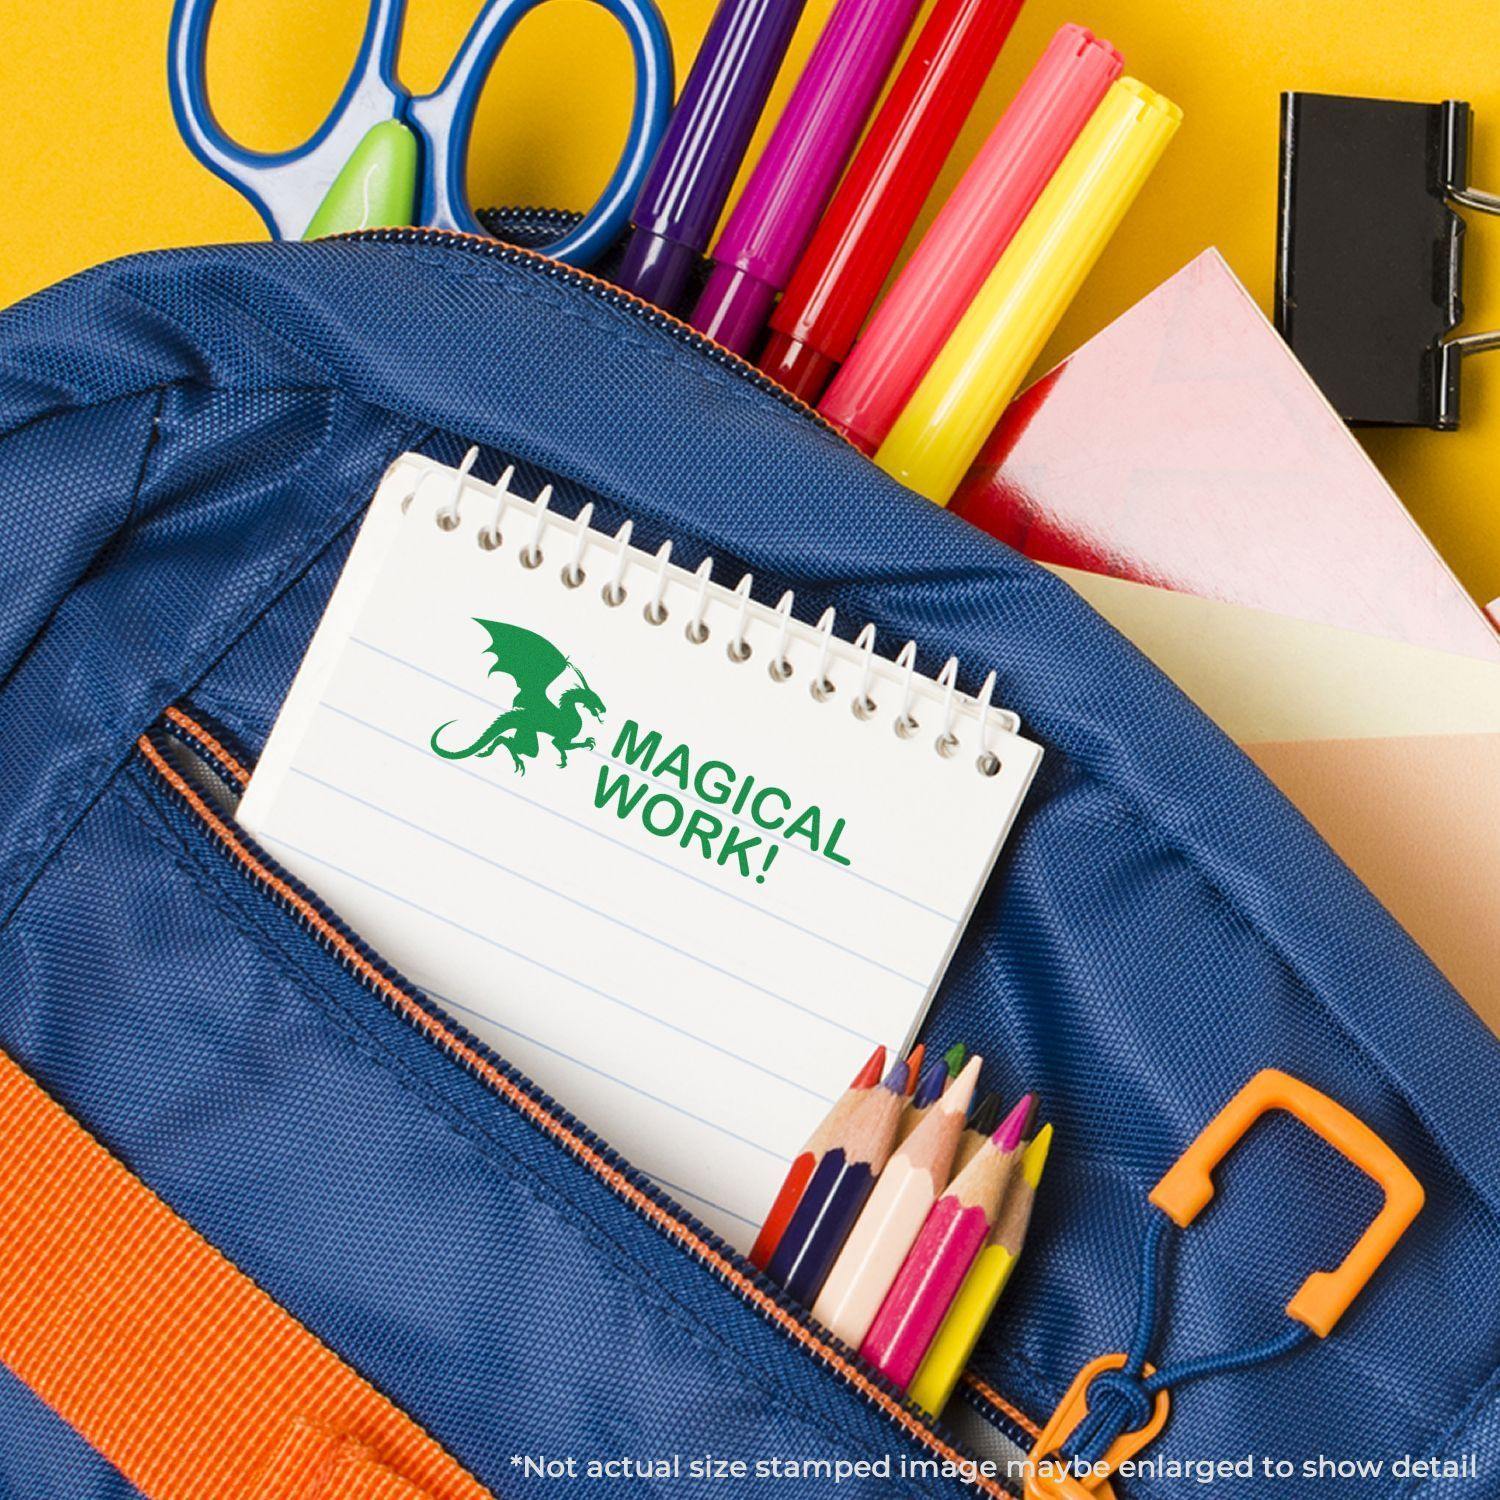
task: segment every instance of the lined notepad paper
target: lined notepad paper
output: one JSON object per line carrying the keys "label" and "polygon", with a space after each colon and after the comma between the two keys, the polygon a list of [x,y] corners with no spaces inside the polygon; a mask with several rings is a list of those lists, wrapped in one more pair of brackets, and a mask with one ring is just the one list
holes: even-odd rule
{"label": "lined notepad paper", "polygon": [[917,1028],[1041,755],[1007,718],[856,645],[709,581],[459,472],[408,454],[385,477],[241,806],[243,825],[393,964],[736,1246],[748,1246],[793,1154],[878,1041],[897,1047]]}

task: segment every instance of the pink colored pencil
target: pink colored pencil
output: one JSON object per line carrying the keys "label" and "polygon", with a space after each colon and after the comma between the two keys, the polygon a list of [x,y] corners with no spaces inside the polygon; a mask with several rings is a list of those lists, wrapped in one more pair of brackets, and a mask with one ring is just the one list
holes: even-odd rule
{"label": "pink colored pencil", "polygon": [[871,1195],[822,1288],[813,1310],[814,1316],[851,1347],[858,1349],[936,1200],[948,1184],[952,1161],[982,1062],[975,1056],[886,1164]]}
{"label": "pink colored pencil", "polygon": [[878,1312],[860,1349],[862,1355],[902,1389],[909,1386],[969,1269],[991,1232],[1018,1158],[1022,1132],[1030,1110],[1030,1095],[1022,1098],[986,1144],[933,1207]]}

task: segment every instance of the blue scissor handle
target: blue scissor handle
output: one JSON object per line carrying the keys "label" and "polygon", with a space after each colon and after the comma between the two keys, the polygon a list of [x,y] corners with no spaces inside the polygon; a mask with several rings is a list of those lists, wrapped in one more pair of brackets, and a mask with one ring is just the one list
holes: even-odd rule
{"label": "blue scissor handle", "polygon": [[[360,49],[340,97],[322,125],[304,145],[281,153],[254,152],[229,139],[213,116],[205,83],[206,44],[214,0],[176,0],[170,33],[169,88],[177,124],[194,154],[211,170],[246,194],[277,238],[300,238],[344,165],[374,124],[393,119],[405,120],[420,138],[422,161],[416,223],[484,234],[467,201],[465,177],[474,116],[489,69],[521,18],[546,0],[487,0],[438,89],[414,99],[398,81],[395,67],[406,0],[372,0]],[[630,128],[614,173],[593,208],[575,228],[542,251],[581,266],[598,257],[622,231],[663,135],[672,103],[673,77],[669,38],[654,0],[595,0],[622,23],[631,44],[636,80]]]}
{"label": "blue scissor handle", "polygon": [[[424,161],[418,218],[423,225],[485,233],[468,203],[466,186],[467,158],[475,111],[490,68],[519,21],[547,0],[489,0],[471,29],[441,84],[433,93],[412,98],[405,116],[420,138]],[[614,172],[594,206],[570,232],[539,250],[575,265],[587,265],[608,249],[624,228],[665,131],[673,96],[673,67],[668,33],[653,0],[594,0],[620,22],[631,44],[636,81],[630,126]]]}
{"label": "blue scissor handle", "polygon": [[337,103],[313,136],[299,147],[281,153],[252,152],[226,136],[214,116],[207,95],[205,68],[207,38],[215,0],[176,0],[169,32],[169,91],[178,127],[193,153],[212,171],[244,193],[260,213],[275,238],[299,239],[344,164],[375,123],[400,117],[407,95],[396,80],[395,67],[405,0],[373,0],[357,57]]}

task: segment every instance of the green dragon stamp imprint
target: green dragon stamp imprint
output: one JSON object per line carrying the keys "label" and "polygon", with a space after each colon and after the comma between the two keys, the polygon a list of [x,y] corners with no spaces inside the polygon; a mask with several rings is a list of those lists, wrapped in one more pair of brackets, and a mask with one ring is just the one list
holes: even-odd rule
{"label": "green dragon stamp imprint", "polygon": [[[488,675],[511,675],[518,686],[511,707],[496,716],[479,736],[463,748],[445,748],[438,739],[456,720],[447,721],[432,732],[430,747],[438,755],[453,761],[471,756],[488,757],[501,747],[508,751],[516,771],[525,775],[525,759],[538,757],[541,737],[550,738],[559,755],[558,767],[566,767],[568,750],[595,748],[594,737],[579,738],[585,712],[600,721],[606,706],[571,659],[541,635],[520,626],[474,617],[490,638],[484,650],[496,659]],[[555,703],[548,694],[551,688],[569,669],[577,675],[580,684],[563,690]]]}

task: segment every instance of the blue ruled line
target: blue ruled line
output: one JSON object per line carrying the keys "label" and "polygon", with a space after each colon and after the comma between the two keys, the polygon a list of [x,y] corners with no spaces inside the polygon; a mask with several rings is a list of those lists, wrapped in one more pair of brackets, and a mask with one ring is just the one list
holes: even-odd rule
{"label": "blue ruled line", "polygon": [[294,765],[290,772],[327,791],[501,872],[537,890],[620,927],[629,932],[829,1026],[873,1045],[879,1040],[689,950],[682,948],[623,918],[545,884],[498,860],[413,821]]}
{"label": "blue ruled line", "polygon": [[[503,711],[491,699],[469,687],[446,678],[365,639],[350,635],[349,642],[484,705],[493,713]],[[959,919],[906,893],[875,880],[850,866],[821,861],[842,875],[859,881],[916,909],[940,919],[950,927],[959,926]],[[679,788],[674,795],[712,811],[717,811],[716,805],[708,803]],[[781,846],[797,854],[817,859],[815,851],[782,839]],[[624,763],[595,748],[590,754],[605,762],[619,766]]]}
{"label": "blue ruled line", "polygon": [[[779,1161],[785,1160],[781,1153],[646,1090],[626,1079],[584,1061],[575,1055],[547,1043],[486,1013],[462,1004],[423,984],[424,993],[448,1008],[475,1018],[590,1073],[614,1083],[651,1102]],[[734,1212],[718,1204],[711,1205],[726,1214]]]}
{"label": "blue ruled line", "polygon": [[[871,966],[925,992],[929,980],[907,974],[861,951],[838,942],[822,932],[757,904],[658,857],[647,853],[590,825],[527,797],[517,789],[456,762],[440,760],[452,773],[464,776],[495,793],[517,799],[525,805],[649,862],[722,898],[744,906],[761,916],[780,923],[837,951]],[[424,745],[418,745],[325,699],[319,707],[430,761],[439,761]]]}
{"label": "blue ruled line", "polygon": [[318,855],[277,836],[262,832],[259,836],[262,842],[284,849],[366,888],[560,979],[709,1050],[716,1052],[821,1102],[830,1102],[829,1097],[726,1047],[694,1034],[659,1016],[477,930],[468,927],[443,913],[429,909],[401,894],[381,886]]}

